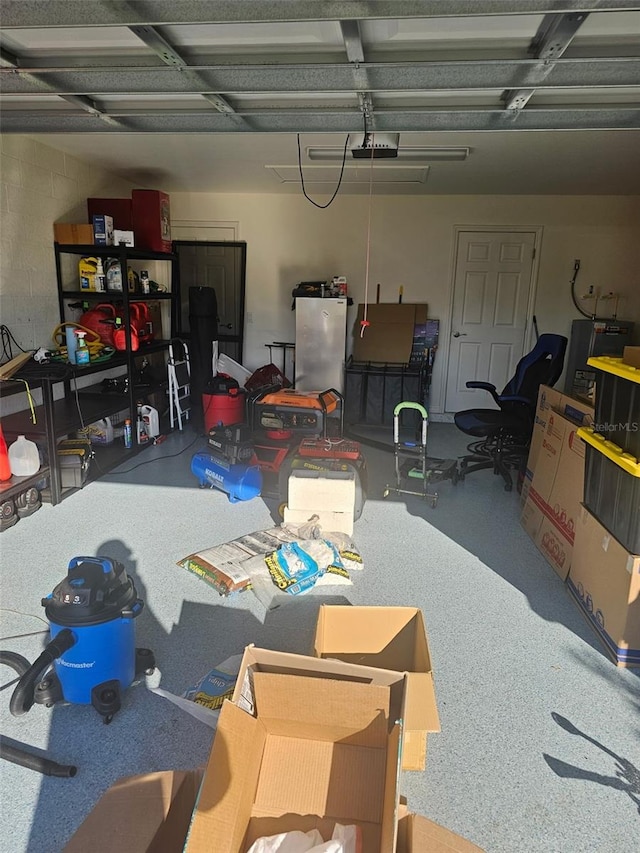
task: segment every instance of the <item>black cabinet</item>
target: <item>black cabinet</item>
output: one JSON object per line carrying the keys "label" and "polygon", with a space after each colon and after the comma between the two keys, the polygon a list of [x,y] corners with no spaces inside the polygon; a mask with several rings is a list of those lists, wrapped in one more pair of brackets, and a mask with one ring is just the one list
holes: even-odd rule
{"label": "black cabinet", "polygon": [[[102,302],[114,306],[114,311],[123,321],[124,347],[105,360],[100,359],[85,366],[59,364],[59,370],[29,367],[29,384],[41,389],[42,403],[35,408],[35,425],[29,409],[2,417],[3,430],[10,441],[20,433],[37,442],[48,456],[50,487],[47,497],[55,505],[74,489],[63,489],[57,450],[59,440],[94,422],[119,413],[131,419],[134,428],[133,447],[128,450],[117,437],[112,445],[93,447],[96,457],[89,470],[89,479],[96,479],[142,449],[136,445],[135,427],[138,400],[161,399],[166,406],[166,370],[164,357],[160,358],[161,365],[145,372],[142,367],[158,353],[165,353],[175,329],[178,300],[175,255],[143,251],[122,246],[64,245],[55,243],[54,247],[56,264],[60,322],[78,320],[78,302],[84,309]],[[82,257],[118,258],[124,284],[122,291],[100,292],[80,289],[78,264]],[[135,320],[133,302],[145,304],[155,309],[155,316],[163,320],[162,331],[158,321],[153,331],[153,339],[139,344],[135,351],[132,345],[131,323]],[[129,266],[136,270],[149,269],[150,278],[162,286],[162,291],[147,293],[128,290],[126,272]],[[106,370],[117,382],[104,383]],[[145,375],[154,379],[140,381]]]}

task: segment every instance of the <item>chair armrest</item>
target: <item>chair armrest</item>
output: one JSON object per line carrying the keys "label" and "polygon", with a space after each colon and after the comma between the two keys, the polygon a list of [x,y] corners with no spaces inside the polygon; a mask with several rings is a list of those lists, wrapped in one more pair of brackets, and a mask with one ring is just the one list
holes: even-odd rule
{"label": "chair armrest", "polygon": [[499,397],[498,397],[495,385],[487,382],[479,381],[466,381],[466,387],[470,389],[484,390],[490,393],[496,403],[499,404]]}
{"label": "chair armrest", "polygon": [[477,389],[486,390],[491,392],[496,390],[495,385],[487,382],[479,381],[466,381],[466,387],[472,389]]}

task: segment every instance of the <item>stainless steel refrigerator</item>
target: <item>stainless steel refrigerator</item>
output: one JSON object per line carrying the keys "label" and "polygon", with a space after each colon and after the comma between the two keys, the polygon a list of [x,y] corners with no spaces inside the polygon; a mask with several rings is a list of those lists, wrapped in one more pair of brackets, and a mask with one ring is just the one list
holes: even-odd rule
{"label": "stainless steel refrigerator", "polygon": [[329,298],[297,297],[295,301],[296,326],[295,349],[295,388],[304,391],[322,391],[333,387],[343,394],[346,345],[347,300],[343,298]]}

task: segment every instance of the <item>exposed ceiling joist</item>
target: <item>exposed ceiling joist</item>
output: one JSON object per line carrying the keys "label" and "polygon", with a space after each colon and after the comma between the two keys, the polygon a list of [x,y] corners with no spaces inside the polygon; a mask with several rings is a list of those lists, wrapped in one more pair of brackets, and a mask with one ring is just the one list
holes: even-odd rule
{"label": "exposed ceiling joist", "polygon": [[348,61],[351,63],[363,63],[365,58],[360,28],[358,21],[352,20],[340,21],[341,32],[346,51]]}
{"label": "exposed ceiling joist", "polygon": [[[93,117],[105,123],[115,129],[124,130],[122,123],[99,108],[95,101],[83,95],[66,95],[62,98],[76,107],[87,112]],[[0,65],[4,68],[8,68],[16,74],[19,70],[19,58],[7,51],[2,50],[0,58]],[[31,78],[41,92],[58,95],[59,93],[51,83],[46,81],[41,80],[35,76],[27,74],[27,79]]]}
{"label": "exposed ceiling joist", "polygon": [[[155,53],[167,66],[177,68],[189,74],[196,84],[201,83],[201,79],[196,71],[189,69],[188,64],[178,52],[158,31],[154,26],[133,26],[128,28]],[[231,114],[235,112],[232,106],[219,94],[209,93],[202,96],[222,113]]]}
{"label": "exposed ceiling joist", "polygon": [[[178,67],[163,65],[140,67],[80,68],[20,69],[10,72],[0,67],[0,80],[4,94],[34,94],[40,88],[31,75],[55,76],[55,88],[64,94],[142,94],[183,93],[202,94],[214,92],[225,95],[271,92],[310,92],[337,93],[354,91],[353,68],[348,64],[310,63],[305,64],[251,65],[190,65],[189,70],[197,73],[205,85],[195,85],[193,80]],[[368,92],[392,92],[464,90],[472,91],[523,88],[574,88],[640,85],[640,57],[614,57],[616,58],[559,59],[548,72],[543,62],[534,59],[430,62],[410,63],[389,61],[362,64],[361,69],[367,72]]]}
{"label": "exposed ceiling joist", "polygon": [[7,67],[15,69],[19,65],[19,61],[16,55],[12,53],[4,48],[0,48],[0,66]]}
{"label": "exposed ceiling joist", "polygon": [[[633,50],[633,35],[640,37],[640,3],[595,0],[361,0],[99,0],[91,3],[63,0],[3,0],[3,49],[0,64],[4,132],[47,133],[95,132],[120,129],[132,133],[288,132],[375,131],[543,130],[628,129],[640,126],[640,53]],[[591,11],[597,12],[571,48],[567,49]],[[264,28],[252,24],[286,22],[292,26]],[[79,40],[74,27],[94,27]],[[473,16],[473,21],[450,22],[457,15]],[[638,15],[607,15],[637,9]],[[445,20],[417,22],[438,15]]]}
{"label": "exposed ceiling joist", "polygon": [[627,0],[322,0],[195,0],[102,0],[98,2],[81,2],[69,0],[2,0],[2,25],[4,29],[19,28],[158,25],[198,23],[259,23],[297,21],[356,20],[363,18],[386,19],[544,14],[550,13],[561,14],[579,11],[625,11],[638,9],[638,4]]}
{"label": "exposed ceiling joist", "polygon": [[[522,131],[567,130],[640,129],[640,110],[634,107],[604,104],[597,107],[575,108],[571,107],[539,108],[522,111],[515,126],[510,112],[503,109],[427,110],[376,110],[376,132],[428,131],[503,131],[512,129]],[[359,110],[320,110],[316,109],[278,110],[265,109],[240,111],[241,115],[251,118],[251,129],[245,132],[274,133],[352,132],[361,125],[362,115]],[[222,133],[243,128],[231,128],[227,116],[218,112],[184,111],[118,111],[127,117],[127,132],[152,133]],[[41,111],[19,112],[8,110],[3,115],[3,132],[30,134],[108,132],[109,128],[89,114],[70,114],[58,111]]]}
{"label": "exposed ceiling joist", "polygon": [[[529,51],[530,55],[544,63],[543,68],[550,75],[556,60],[561,57],[588,16],[584,11],[563,15],[546,15],[532,41]],[[507,110],[522,110],[534,94],[535,89],[506,90],[502,96]]]}
{"label": "exposed ceiling joist", "polygon": [[365,55],[359,23],[353,19],[348,21],[339,21],[347,58],[351,66],[353,81],[352,88],[356,90],[361,111],[364,131],[375,129],[374,105],[371,95],[371,84],[368,71],[364,65]]}

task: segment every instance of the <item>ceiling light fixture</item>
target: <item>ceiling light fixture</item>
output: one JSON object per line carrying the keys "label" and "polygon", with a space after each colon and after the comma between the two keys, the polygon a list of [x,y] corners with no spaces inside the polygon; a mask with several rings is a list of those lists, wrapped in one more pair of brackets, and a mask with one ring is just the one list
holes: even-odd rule
{"label": "ceiling light fixture", "polygon": [[[404,146],[399,148],[392,162],[403,161],[440,162],[457,161],[461,162],[467,159],[472,151],[469,147]],[[313,146],[306,149],[308,159],[318,161],[331,161],[342,160],[343,154],[343,148],[331,146]],[[378,159],[375,165],[384,165]]]}

